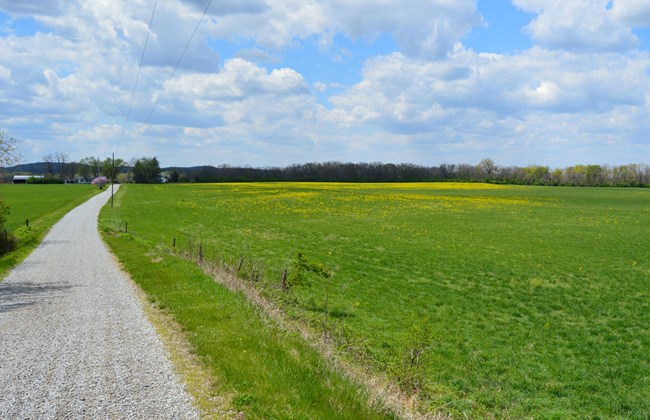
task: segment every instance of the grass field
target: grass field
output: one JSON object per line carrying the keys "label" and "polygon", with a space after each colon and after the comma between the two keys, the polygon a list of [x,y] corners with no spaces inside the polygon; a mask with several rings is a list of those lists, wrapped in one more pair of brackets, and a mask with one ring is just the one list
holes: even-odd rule
{"label": "grass field", "polygon": [[[223,260],[235,268],[244,257],[241,273],[291,316],[319,329],[324,325],[350,361],[390,374],[408,392],[417,393],[425,411],[475,416],[520,417],[646,417],[650,411],[650,265],[650,190],[495,186],[483,184],[310,184],[128,185],[119,207],[103,214],[107,224],[128,222],[129,232],[142,248],[170,249],[175,237],[177,250],[202,247],[205,258]],[[303,254],[311,266],[322,266],[334,272],[330,279],[308,273],[300,282],[295,279],[298,252]],[[289,268],[289,292],[278,288],[285,268]],[[256,384],[251,382],[251,395],[256,395]]]}
{"label": "grass field", "polygon": [[[49,229],[53,225],[70,210],[80,204],[99,191],[96,186],[86,185],[25,185],[3,184],[0,187],[0,197],[9,207],[10,212],[5,225],[7,231],[14,234],[18,241],[18,249],[0,258],[0,279],[4,277],[9,269],[24,259],[40,242]],[[25,224],[28,219],[29,227]]]}

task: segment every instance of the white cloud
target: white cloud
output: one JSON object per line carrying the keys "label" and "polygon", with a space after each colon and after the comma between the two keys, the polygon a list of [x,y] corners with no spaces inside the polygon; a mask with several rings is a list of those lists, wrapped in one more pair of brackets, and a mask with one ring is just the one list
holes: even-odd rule
{"label": "white cloud", "polygon": [[[465,50],[458,50],[446,61],[428,62],[410,58],[398,53],[369,60],[363,72],[363,80],[348,90],[330,98],[335,108],[328,114],[334,123],[350,128],[372,126],[376,136],[397,137],[407,134],[410,141],[404,148],[413,151],[420,147],[438,151],[445,147],[446,153],[463,144],[470,145],[485,155],[496,154],[493,150],[509,151],[513,156],[530,156],[530,162],[558,161],[577,162],[584,158],[580,153],[556,155],[561,148],[570,149],[593,147],[604,163],[616,148],[622,153],[625,148],[629,139],[644,138],[643,130],[649,127],[643,114],[650,111],[648,104],[650,59],[646,53],[631,56],[609,53],[579,54],[535,48],[519,55],[479,54]],[[421,156],[432,156],[423,151]]]}
{"label": "white cloud", "polygon": [[429,62],[411,59],[399,53],[373,59],[366,64],[363,81],[331,99],[343,121],[373,122],[386,126],[425,130],[454,109],[478,109],[496,114],[518,115],[533,111],[564,112],[607,111],[618,105],[642,106],[650,89],[647,73],[650,68],[650,59],[644,55],[631,58],[614,54],[594,54],[587,56],[551,51],[536,48],[519,55],[476,54],[466,50],[459,50],[444,62]]}
{"label": "white cloud", "polygon": [[319,92],[323,93],[327,91],[329,87],[328,86],[328,85],[322,82],[315,82],[313,86],[314,89]]}
{"label": "white cloud", "polygon": [[205,75],[194,73],[181,76],[171,83],[169,90],[170,95],[175,97],[190,96],[196,98],[210,98],[215,99],[230,98],[243,99],[265,94],[286,95],[303,94],[307,92],[308,86],[303,77],[292,69],[285,68],[272,70],[271,74],[265,69],[245,60],[236,58],[226,61],[222,72]]}
{"label": "white cloud", "polygon": [[620,20],[634,26],[646,27],[650,27],[650,3],[646,0],[613,0],[612,13]]}
{"label": "white cloud", "polygon": [[525,28],[531,37],[542,46],[548,48],[557,48],[575,51],[611,51],[623,49],[632,49],[638,45],[638,38],[634,35],[630,26],[621,21],[610,7],[611,0],[512,0],[513,4],[525,11],[537,13],[537,17]]}
{"label": "white cloud", "polygon": [[4,81],[5,82],[10,82],[12,78],[12,75],[10,70],[6,67],[2,65],[0,65],[0,80]]}
{"label": "white cloud", "polygon": [[281,49],[291,45],[298,39],[306,39],[313,36],[320,38],[321,45],[327,46],[332,40],[335,34],[340,33],[352,38],[375,37],[383,33],[391,33],[407,55],[434,58],[444,57],[451,48],[477,24],[482,21],[476,9],[476,2],[472,0],[449,1],[443,0],[413,0],[406,5],[400,0],[385,0],[381,1],[359,0],[352,2],[345,0],[269,0],[267,9],[256,9],[251,13],[234,15],[218,16],[215,34],[223,38],[252,38],[261,46],[274,49]]}
{"label": "white cloud", "polygon": [[31,15],[55,15],[60,13],[62,8],[62,0],[23,0],[19,1],[11,0],[0,0],[0,9],[4,10],[11,14],[20,16]]}
{"label": "white cloud", "polygon": [[[230,162],[265,164],[263,156],[268,156],[284,149],[287,157],[305,148],[304,140],[318,131],[323,109],[309,93],[309,85],[300,74],[291,69],[283,68],[270,71],[245,60],[237,58],[225,61],[222,72],[212,74],[190,73],[181,74],[168,85],[166,92],[155,111],[149,125],[142,124],[155,98],[138,103],[138,109],[123,148],[119,152],[127,150],[131,153],[144,153],[157,144],[166,149],[184,147],[183,153],[195,152],[195,157],[215,156],[223,159],[226,148],[232,153]],[[224,160],[210,162],[215,164],[230,161]],[[180,160],[180,150],[173,155]],[[165,138],[174,139],[161,145]],[[185,127],[181,132],[178,127]]]}
{"label": "white cloud", "polygon": [[[263,12],[267,10],[269,6],[265,0],[221,0],[211,3],[209,11],[216,14],[221,15],[250,14],[254,14]],[[194,5],[199,10],[203,11],[207,5],[207,0],[183,0],[183,1]]]}

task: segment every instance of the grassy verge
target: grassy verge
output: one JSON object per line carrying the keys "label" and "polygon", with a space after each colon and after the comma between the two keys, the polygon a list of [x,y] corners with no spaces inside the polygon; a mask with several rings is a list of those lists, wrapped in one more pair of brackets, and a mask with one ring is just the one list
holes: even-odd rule
{"label": "grassy verge", "polygon": [[[513,187],[475,184],[277,184],[241,184],[132,186],[121,207],[118,221],[128,221],[131,234],[152,248],[170,251],[175,238],[176,248],[195,253],[201,248],[205,258],[239,268],[239,275],[292,317],[316,330],[326,331],[350,360],[388,374],[419,400],[424,411],[443,414],[506,417],[643,417],[650,409],[650,365],[645,354],[650,345],[650,299],[647,286],[650,256],[650,189]],[[286,267],[288,290],[278,289]],[[331,272],[332,276],[319,275],[319,266]]]}
{"label": "grassy verge", "polygon": [[[100,191],[95,186],[87,185],[21,185],[5,184],[0,186],[0,198],[9,206],[10,214],[6,222],[5,227],[9,233],[13,233],[17,240],[17,249],[9,254],[0,257],[0,279],[4,278],[8,271],[24,260],[39,244],[52,226],[69,211]],[[29,220],[29,227],[25,222]]]}
{"label": "grassy verge", "polygon": [[[193,349],[214,379],[213,396],[225,397],[230,409],[255,418],[381,418],[385,416],[369,405],[366,391],[339,374],[313,349],[305,343],[299,335],[284,331],[247,300],[243,294],[234,293],[217,283],[194,264],[160,249],[157,245],[139,237],[117,232],[121,217],[121,198],[133,186],[121,187],[115,208],[105,207],[100,217],[105,239],[131,276],[147,295],[149,300],[172,317],[181,327]],[[204,406],[203,410],[209,412],[216,409]]]}

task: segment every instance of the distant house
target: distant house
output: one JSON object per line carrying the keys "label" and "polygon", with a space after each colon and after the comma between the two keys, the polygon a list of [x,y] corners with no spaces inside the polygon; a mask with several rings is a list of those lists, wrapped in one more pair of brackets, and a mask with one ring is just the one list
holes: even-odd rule
{"label": "distant house", "polygon": [[72,179],[67,179],[65,183],[68,184],[89,184],[92,182],[92,178],[87,178],[79,176],[76,176]]}
{"label": "distant house", "polygon": [[14,175],[12,182],[14,184],[25,184],[31,178],[42,179],[43,177],[44,176],[24,175]]}

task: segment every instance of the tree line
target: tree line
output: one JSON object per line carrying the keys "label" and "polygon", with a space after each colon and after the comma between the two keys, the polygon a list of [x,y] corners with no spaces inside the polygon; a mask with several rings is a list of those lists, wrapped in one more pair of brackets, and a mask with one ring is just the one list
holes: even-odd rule
{"label": "tree line", "polygon": [[[137,159],[132,159],[128,162],[123,159],[110,157],[103,159],[92,156],[83,158],[78,161],[70,161],[66,153],[59,152],[45,155],[42,162],[17,166],[4,169],[16,173],[27,173],[43,177],[30,179],[30,183],[45,183],[49,184],[64,183],[90,182],[95,178],[102,176],[112,180],[113,178],[120,183],[136,182],[141,183],[155,183],[161,181],[161,171],[157,157],[144,157]],[[10,181],[9,177],[4,180]]]}
{"label": "tree line", "polygon": [[525,167],[496,165],[491,159],[484,159],[478,164],[444,164],[437,166],[424,166],[411,164],[359,163],[348,163],[334,162],[295,164],[282,168],[277,167],[265,168],[237,167],[226,165],[216,167],[208,166],[189,168],[166,168],[164,174],[169,182],[257,182],[280,181],[317,182],[417,182],[434,181],[481,182],[528,185],[569,186],[613,186],[646,187],[650,186],[650,166],[643,164],[630,164],[617,166],[603,165],[577,165],[564,168],[552,169],[548,166],[530,165]]}
{"label": "tree line", "polygon": [[36,182],[52,183],[75,182],[79,179],[86,180],[102,176],[120,183],[199,182],[375,182],[438,182],[442,181],[503,183],[508,184],[560,186],[611,186],[650,187],[650,166],[645,164],[607,165],[579,165],[552,169],[548,166],[530,165],[524,167],[496,165],[492,159],[483,159],[477,164],[444,164],[436,166],[427,166],[411,164],[371,163],[351,163],[333,162],[294,164],[289,166],[260,168],[223,165],[219,166],[177,167],[161,168],[157,157],[144,157],[127,161],[117,158],[86,157],[76,162],[70,162],[65,152],[45,155],[43,162],[28,165],[33,173],[43,174],[44,178]]}

